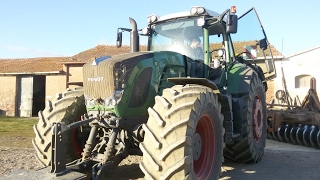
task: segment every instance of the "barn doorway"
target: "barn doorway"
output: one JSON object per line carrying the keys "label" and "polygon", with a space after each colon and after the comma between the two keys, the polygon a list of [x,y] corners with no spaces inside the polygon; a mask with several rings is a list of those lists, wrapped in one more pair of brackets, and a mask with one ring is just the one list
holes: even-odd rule
{"label": "barn doorway", "polygon": [[45,94],[46,76],[44,75],[35,75],[33,81],[33,95],[32,112],[32,116],[38,116],[38,112],[41,110],[44,110],[45,106]]}
{"label": "barn doorway", "polygon": [[28,117],[37,116],[39,111],[44,109],[45,105],[45,92],[46,76],[44,75],[35,75],[33,76],[20,76],[18,79],[18,116],[23,117]]}

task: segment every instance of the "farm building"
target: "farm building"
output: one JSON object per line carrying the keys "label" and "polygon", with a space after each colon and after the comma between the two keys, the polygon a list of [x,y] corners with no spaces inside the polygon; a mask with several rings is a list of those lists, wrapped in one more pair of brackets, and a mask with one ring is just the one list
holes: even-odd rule
{"label": "farm building", "polygon": [[56,98],[58,92],[65,92],[67,88],[75,88],[82,80],[82,67],[84,63],[94,60],[96,58],[109,55],[114,55],[123,53],[127,53],[131,50],[129,46],[125,46],[121,48],[118,48],[114,46],[109,46],[99,45],[95,47],[71,57],[49,57],[37,58],[15,59],[4,59],[0,60],[0,85],[1,83],[0,92],[0,115],[15,116],[28,117],[37,116],[38,111],[44,109],[46,100],[51,100]]}
{"label": "farm building", "polygon": [[[293,54],[294,55],[287,56],[282,59],[279,59],[275,61],[278,76],[274,80],[274,93],[278,90],[285,90],[283,83],[283,79],[284,77],[289,94],[292,99],[292,103],[296,100],[298,106],[300,101],[301,103],[307,94],[310,87],[310,80],[313,76],[318,82],[316,88],[319,95],[320,81],[320,76],[319,72],[320,62],[318,58],[320,54],[320,46],[318,46],[313,48]],[[277,99],[275,103],[278,103]]]}
{"label": "farm building", "polygon": [[[106,56],[111,56],[130,52],[130,46],[123,46],[121,49],[114,46],[99,45],[91,49],[82,52],[72,57],[49,57],[37,58],[15,59],[0,59],[0,82],[2,85],[0,88],[0,115],[13,116],[20,116],[24,117],[37,116],[39,110],[44,110],[46,100],[52,100],[57,97],[60,93],[65,92],[67,88],[72,89],[82,83],[82,67],[86,62],[90,62],[99,57]],[[242,49],[253,42],[240,42],[235,45],[235,49]],[[271,82],[267,96],[267,101],[273,94],[273,86]],[[272,54],[277,55],[281,54],[271,45]],[[257,65],[264,64],[264,62],[257,60]],[[147,48],[143,45],[140,49],[143,51]]]}

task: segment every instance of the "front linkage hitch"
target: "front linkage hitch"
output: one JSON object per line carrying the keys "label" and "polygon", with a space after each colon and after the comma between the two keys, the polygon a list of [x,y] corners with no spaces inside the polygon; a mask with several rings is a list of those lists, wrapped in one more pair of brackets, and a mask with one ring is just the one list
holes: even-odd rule
{"label": "front linkage hitch", "polygon": [[[89,118],[89,117],[82,116],[82,120],[68,125],[64,125],[63,123],[54,123],[51,128],[52,134],[52,149],[51,166],[50,173],[55,175],[56,179],[63,178],[63,180],[67,176],[72,179],[86,179],[88,174],[84,174],[83,172],[88,172],[91,166],[91,177],[93,180],[97,180],[101,174],[113,170],[115,166],[120,163],[123,158],[128,155],[128,151],[126,147],[124,147],[123,152],[116,155],[115,144],[119,131],[117,124],[117,119],[113,119],[107,122],[98,116]],[[76,160],[66,164],[65,159],[65,155],[63,139],[62,137],[64,132],[86,124],[89,124],[91,127],[90,133],[82,154],[82,158]],[[101,157],[101,154],[96,154],[96,156],[92,156],[92,151],[94,147],[95,143],[95,139],[98,132],[98,127],[112,128],[111,134],[108,139],[107,145],[104,152],[103,157]]]}

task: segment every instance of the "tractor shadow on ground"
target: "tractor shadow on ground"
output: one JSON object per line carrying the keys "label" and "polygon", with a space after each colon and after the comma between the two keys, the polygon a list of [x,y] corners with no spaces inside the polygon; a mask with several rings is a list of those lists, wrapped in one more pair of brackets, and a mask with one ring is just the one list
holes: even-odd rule
{"label": "tractor shadow on ground", "polygon": [[122,165],[118,167],[112,172],[111,172],[104,177],[103,179],[108,180],[121,180],[138,179],[143,179],[144,177],[144,175],[142,171],[140,170],[139,165],[140,164],[132,164],[130,165]]}
{"label": "tractor shadow on ground", "polygon": [[266,147],[264,154],[260,162],[252,164],[247,164],[239,163],[226,159],[222,166],[222,175],[219,180],[248,180],[257,179],[261,180],[280,179],[320,179],[319,169],[320,165],[319,158],[320,160],[320,150],[312,148],[289,144],[271,140],[267,140]]}

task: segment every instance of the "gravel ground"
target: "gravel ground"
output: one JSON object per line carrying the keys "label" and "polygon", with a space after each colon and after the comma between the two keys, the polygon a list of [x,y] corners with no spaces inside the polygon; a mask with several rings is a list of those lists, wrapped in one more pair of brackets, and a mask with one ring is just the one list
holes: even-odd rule
{"label": "gravel ground", "polygon": [[2,176],[9,173],[14,170],[21,169],[30,170],[34,170],[40,168],[41,166],[36,159],[34,155],[34,150],[32,149],[11,149],[4,147],[0,146],[0,176]]}
{"label": "gravel ground", "polygon": [[[229,179],[234,180],[246,180],[257,179],[261,180],[278,179],[307,179],[320,179],[320,175],[319,171],[320,165],[320,150],[317,149],[283,143],[271,140],[267,140],[265,154],[262,160],[257,164],[241,164],[226,160],[223,164],[222,170],[223,172],[220,180],[225,180]],[[13,171],[21,169],[28,170],[35,170],[41,168],[40,164],[37,161],[34,156],[34,149],[10,149],[0,146],[0,179],[24,179],[16,176],[8,175]],[[127,159],[123,160],[118,168],[113,172],[109,174],[107,179],[117,180],[130,179],[143,179],[143,174],[139,168],[139,162],[142,158],[138,156],[129,156]]]}
{"label": "gravel ground", "polygon": [[[8,179],[8,176],[10,177],[9,179],[22,179],[20,178],[12,178],[12,174],[18,174],[12,171],[23,172],[19,170],[25,170],[32,171],[41,169],[42,165],[36,160],[34,153],[34,149],[30,148],[20,149],[11,149],[4,147],[0,146],[0,180]],[[108,178],[104,178],[107,180],[110,179],[114,180],[133,179],[143,179],[143,174],[139,167],[139,163],[142,157],[138,156],[130,156],[121,162],[119,167],[113,172],[109,174]]]}

